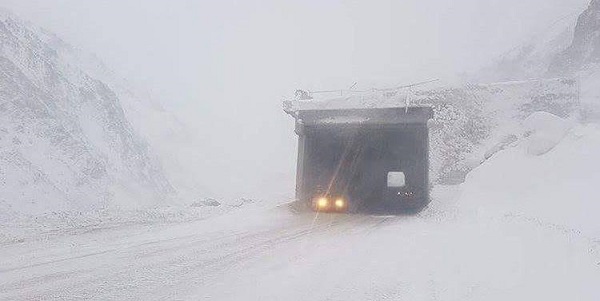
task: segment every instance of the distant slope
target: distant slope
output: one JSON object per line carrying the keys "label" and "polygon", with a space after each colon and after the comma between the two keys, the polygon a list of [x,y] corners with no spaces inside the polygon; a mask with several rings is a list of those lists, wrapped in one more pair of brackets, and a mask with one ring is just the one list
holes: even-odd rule
{"label": "distant slope", "polygon": [[471,80],[481,82],[553,78],[573,78],[578,80],[578,94],[581,105],[580,118],[584,121],[600,121],[600,93],[598,87],[600,83],[600,0],[592,0],[586,9],[578,16],[568,16],[556,22],[544,33],[536,36],[512,51],[504,55],[490,66],[471,76]]}
{"label": "distant slope", "polygon": [[595,67],[600,61],[600,0],[592,0],[589,6],[579,17],[574,32],[571,44],[564,50],[559,53],[552,61],[548,70],[550,74],[561,74],[577,72],[591,67]]}
{"label": "distant slope", "polygon": [[75,209],[80,210],[95,209],[113,205],[132,206],[159,204],[174,196],[174,191],[157,161],[153,159],[147,145],[136,133],[124,113],[119,96],[108,84],[95,77],[71,55],[72,48],[56,37],[20,20],[5,11],[0,14],[0,211],[5,212],[39,213]]}
{"label": "distant slope", "polygon": [[550,25],[546,30],[532,37],[523,44],[516,47],[496,60],[486,68],[474,75],[474,80],[481,82],[484,81],[490,82],[531,79],[545,77],[551,77],[547,75],[549,67],[556,56],[562,51],[568,48],[572,40],[577,15],[571,15],[563,18]]}
{"label": "distant slope", "polygon": [[502,82],[498,84],[472,86],[446,97],[450,105],[437,107],[445,108],[443,114],[450,116],[447,123],[441,123],[442,134],[434,142],[434,146],[443,149],[442,154],[432,156],[433,166],[440,165],[439,174],[443,183],[461,182],[471,169],[492,157],[495,153],[514,144],[528,134],[519,131],[520,124],[531,114],[538,112],[550,113],[573,122],[591,122],[600,120],[600,94],[598,87],[600,83],[600,0],[592,0],[587,8],[581,14],[566,16],[550,25],[547,29],[501,57],[488,67],[473,75],[470,80],[476,82]]}
{"label": "distant slope", "polygon": [[519,80],[537,78],[570,77],[578,74],[584,77],[588,77],[597,70],[600,62],[600,0],[592,0],[587,8],[579,16],[573,15],[567,16],[550,25],[546,31],[534,36],[523,44],[502,56],[491,65],[474,76],[479,80],[490,81]]}

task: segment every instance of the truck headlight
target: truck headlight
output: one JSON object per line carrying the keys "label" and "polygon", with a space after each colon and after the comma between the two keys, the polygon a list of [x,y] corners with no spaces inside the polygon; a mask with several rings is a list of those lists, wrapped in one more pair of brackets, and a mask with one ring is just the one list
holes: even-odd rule
{"label": "truck headlight", "polygon": [[317,200],[317,207],[320,208],[326,208],[328,206],[329,202],[327,198],[323,197],[322,197]]}
{"label": "truck headlight", "polygon": [[345,203],[343,199],[337,199],[335,202],[336,209],[337,208],[343,208],[345,205]]}

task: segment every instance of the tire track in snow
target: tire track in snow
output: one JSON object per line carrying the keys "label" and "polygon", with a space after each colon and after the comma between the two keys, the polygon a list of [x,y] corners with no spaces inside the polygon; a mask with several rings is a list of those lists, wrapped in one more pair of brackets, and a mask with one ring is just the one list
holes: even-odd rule
{"label": "tire track in snow", "polygon": [[[131,293],[136,290],[147,291],[149,287],[159,287],[150,290],[160,291],[161,284],[172,282],[186,282],[186,278],[191,277],[196,283],[206,281],[222,272],[234,268],[245,261],[255,258],[277,246],[295,241],[304,237],[318,234],[331,233],[335,235],[356,226],[356,220],[365,221],[365,217],[337,216],[325,216],[313,227],[308,227],[302,216],[292,218],[291,223],[261,231],[236,232],[217,238],[206,238],[194,239],[201,235],[192,235],[114,247],[96,252],[86,253],[71,257],[66,257],[8,269],[3,271],[3,275],[13,273],[13,281],[0,285],[1,296],[10,298],[27,295],[33,298],[43,298],[50,295],[67,298],[71,296],[96,296],[100,293],[116,297],[125,295],[125,288]],[[65,271],[57,274],[43,274],[49,270]],[[135,283],[122,289],[118,283]],[[119,262],[123,265],[115,267],[109,263]],[[80,269],[82,265],[93,269]]]}

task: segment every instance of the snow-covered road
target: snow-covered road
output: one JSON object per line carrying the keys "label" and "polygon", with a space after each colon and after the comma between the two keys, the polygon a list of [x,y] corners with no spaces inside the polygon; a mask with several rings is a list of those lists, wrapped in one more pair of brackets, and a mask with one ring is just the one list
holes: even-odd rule
{"label": "snow-covered road", "polygon": [[[465,184],[451,187],[438,186],[433,190],[433,203],[419,214],[402,216],[373,216],[296,213],[287,205],[276,207],[247,207],[219,216],[198,221],[182,221],[172,224],[142,223],[58,234],[45,239],[26,238],[0,245],[0,300],[92,299],[97,300],[480,300],[600,300],[600,204],[596,192],[600,177],[600,125],[577,126],[564,135],[530,135],[484,162],[467,177]],[[544,153],[534,147],[544,145]]]}
{"label": "snow-covered road", "polygon": [[[266,210],[242,211],[203,221],[167,226],[140,226],[106,230],[6,246],[0,249],[0,300],[30,299],[164,300],[169,299],[256,300],[494,300],[531,299],[535,300],[598,299],[599,293],[600,268],[598,261],[598,244],[577,233],[514,216],[507,216],[498,221],[480,224],[473,220],[466,222],[437,202],[419,215],[394,217],[362,216],[296,214],[284,207]],[[459,188],[444,188],[437,191],[437,197],[456,198]],[[445,199],[445,207],[452,207],[452,200]]]}

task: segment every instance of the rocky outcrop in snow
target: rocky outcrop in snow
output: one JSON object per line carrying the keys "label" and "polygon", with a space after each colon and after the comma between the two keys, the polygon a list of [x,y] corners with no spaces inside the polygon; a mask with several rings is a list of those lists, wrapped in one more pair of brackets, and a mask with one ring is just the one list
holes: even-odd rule
{"label": "rocky outcrop in snow", "polygon": [[[533,35],[522,44],[504,54],[487,67],[472,75],[471,80],[482,81],[497,81],[520,80],[539,78],[570,77],[589,69],[599,69],[595,67],[600,61],[600,0],[593,0],[585,11],[578,16],[567,16],[549,25],[546,30]],[[583,77],[588,77],[588,74],[583,74]]]}
{"label": "rocky outcrop in snow", "polygon": [[570,77],[580,73],[584,79],[590,77],[590,74],[597,72],[600,61],[600,0],[592,0],[586,10],[579,15],[577,19],[569,16],[561,19],[550,25],[547,30],[533,36],[524,43],[502,56],[493,64],[479,72],[475,75],[478,80],[493,81],[518,80],[536,78]]}
{"label": "rocky outcrop in snow", "polygon": [[572,42],[568,48],[556,56],[549,68],[550,74],[561,74],[577,72],[584,68],[600,63],[600,0],[592,0],[588,8],[579,16],[573,37]]}
{"label": "rocky outcrop in snow", "polygon": [[434,105],[435,117],[430,125],[431,137],[431,171],[438,184],[453,184],[462,183],[469,172],[500,150],[507,147],[515,141],[516,129],[527,117],[536,112],[543,111],[565,118],[575,116],[579,110],[576,80],[553,80],[515,82],[495,84],[481,84],[420,91],[415,94],[415,101]]}

